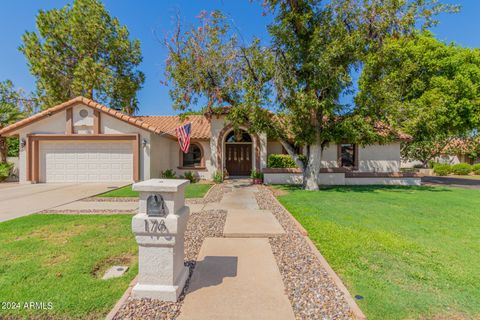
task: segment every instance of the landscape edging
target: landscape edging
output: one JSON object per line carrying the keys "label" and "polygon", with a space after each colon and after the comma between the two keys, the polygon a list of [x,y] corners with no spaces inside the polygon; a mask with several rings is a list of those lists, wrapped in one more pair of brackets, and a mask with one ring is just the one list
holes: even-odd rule
{"label": "landscape edging", "polygon": [[138,274],[130,283],[127,289],[123,294],[122,296],[117,302],[104,319],[109,320],[113,320],[115,316],[123,305],[128,299],[130,296],[131,292],[133,288],[137,282]]}
{"label": "landscape edging", "polygon": [[367,318],[361,310],[340,278],[331,267],[315,245],[309,237],[308,238],[308,233],[305,229],[291,213],[280,202],[276,197],[271,190],[269,190],[277,204],[287,212],[290,218],[294,223],[310,247],[322,266],[328,274],[332,279],[339,289],[344,295],[345,299],[351,310],[355,319],[360,320],[366,320]]}

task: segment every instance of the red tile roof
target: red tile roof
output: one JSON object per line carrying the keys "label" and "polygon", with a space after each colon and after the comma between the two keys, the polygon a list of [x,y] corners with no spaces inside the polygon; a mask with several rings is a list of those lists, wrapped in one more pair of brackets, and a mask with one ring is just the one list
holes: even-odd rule
{"label": "red tile roof", "polygon": [[6,134],[13,131],[17,130],[34,122],[50,116],[63,110],[69,107],[80,103],[91,107],[123,121],[138,127],[158,134],[163,133],[163,131],[156,127],[142,121],[137,117],[129,116],[123,113],[100,104],[90,99],[82,97],[77,97],[68,101],[45,110],[25,119],[8,126],[0,130],[0,135]]}
{"label": "red tile roof", "polygon": [[183,120],[178,116],[140,116],[136,118],[149,125],[157,128],[163,132],[169,133],[175,135],[174,130],[184,124],[191,122],[192,124],[191,139],[210,139],[211,135],[211,127],[210,123],[205,116],[201,115],[188,115]]}
{"label": "red tile roof", "polygon": [[72,106],[80,103],[86,105],[103,112],[109,115],[145,130],[158,134],[165,134],[171,137],[176,137],[174,129],[185,123],[192,122],[192,129],[191,138],[196,139],[210,139],[210,122],[202,115],[194,115],[186,117],[182,122],[179,116],[129,116],[123,113],[100,104],[90,99],[82,97],[77,97],[62,104],[52,107],[4,128],[0,129],[0,135],[6,134],[17,130],[34,122],[50,116]]}

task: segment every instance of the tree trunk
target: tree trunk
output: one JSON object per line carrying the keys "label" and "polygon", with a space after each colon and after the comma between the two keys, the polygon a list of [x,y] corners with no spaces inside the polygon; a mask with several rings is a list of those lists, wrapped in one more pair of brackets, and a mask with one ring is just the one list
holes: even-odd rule
{"label": "tree trunk", "polygon": [[318,143],[307,146],[307,163],[303,175],[303,186],[305,190],[319,190],[318,177],[320,172],[321,162],[322,149],[321,144]]}
{"label": "tree trunk", "polygon": [[7,157],[8,151],[7,141],[5,137],[0,136],[0,163],[5,162],[7,161]]}

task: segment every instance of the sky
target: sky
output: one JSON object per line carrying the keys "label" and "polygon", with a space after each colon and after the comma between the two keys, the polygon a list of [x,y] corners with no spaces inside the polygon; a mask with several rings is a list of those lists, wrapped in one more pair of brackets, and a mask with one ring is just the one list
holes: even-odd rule
{"label": "sky", "polygon": [[[262,16],[261,1],[239,0],[103,0],[104,5],[111,15],[117,17],[122,24],[128,27],[131,39],[140,39],[143,61],[138,68],[146,74],[144,86],[138,94],[140,111],[138,115],[167,115],[177,113],[172,109],[167,87],[160,84],[164,78],[163,73],[167,52],[159,40],[174,28],[174,18],[178,13],[186,26],[196,23],[196,17],[200,11],[219,9],[229,17],[246,41],[255,36],[265,40],[268,36],[266,26],[272,20],[271,16]],[[35,31],[35,17],[40,9],[46,10],[54,8],[61,8],[73,0],[18,0],[12,1],[2,0],[0,4],[0,81],[11,79],[16,86],[28,92],[35,90],[35,79],[30,73],[24,56],[17,50],[21,43],[21,36],[26,31]],[[453,42],[466,47],[480,47],[480,0],[458,0],[454,3],[462,6],[460,13],[440,15],[440,25],[431,30],[439,39],[448,42]]]}

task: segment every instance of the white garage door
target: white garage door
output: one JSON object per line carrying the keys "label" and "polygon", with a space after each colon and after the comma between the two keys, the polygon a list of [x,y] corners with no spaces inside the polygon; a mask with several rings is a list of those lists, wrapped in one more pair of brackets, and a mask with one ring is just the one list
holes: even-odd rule
{"label": "white garage door", "polygon": [[103,141],[99,142],[63,141],[61,142],[40,142],[40,180],[43,182],[131,182],[133,179],[133,163],[132,144],[128,142]]}

